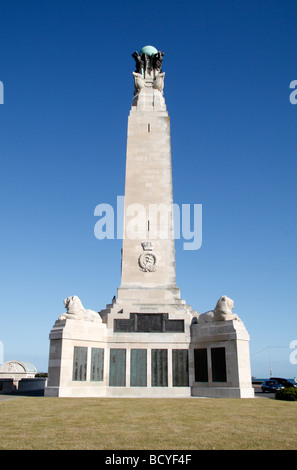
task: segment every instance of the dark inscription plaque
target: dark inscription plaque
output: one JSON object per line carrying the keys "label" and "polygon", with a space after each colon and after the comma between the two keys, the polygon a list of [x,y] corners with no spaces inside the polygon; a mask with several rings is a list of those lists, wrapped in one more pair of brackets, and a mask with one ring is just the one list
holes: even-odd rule
{"label": "dark inscription plaque", "polygon": [[167,320],[169,319],[165,320],[165,332],[184,332],[184,320]]}
{"label": "dark inscription plaque", "polygon": [[73,375],[72,380],[75,381],[85,381],[86,379],[87,363],[87,347],[74,347],[73,360]]}
{"label": "dark inscription plaque", "polygon": [[136,331],[139,332],[162,332],[163,330],[163,315],[161,314],[137,314],[136,317]]}
{"label": "dark inscription plaque", "polygon": [[225,348],[223,347],[218,347],[216,348],[211,348],[211,354],[212,374],[212,378],[213,382],[226,382],[227,380],[226,361]]}
{"label": "dark inscription plaque", "polygon": [[130,319],[115,319],[114,322],[114,332],[134,332],[135,330],[135,314],[130,314]]}
{"label": "dark inscription plaque", "polygon": [[91,351],[91,376],[90,380],[93,381],[103,381],[103,374],[104,354],[104,349],[100,348],[92,348]]}
{"label": "dark inscription plaque", "polygon": [[151,313],[130,313],[130,319],[114,319],[114,332],[149,332],[147,333],[155,332],[153,333],[161,332],[161,333],[177,332],[184,333],[184,320],[180,320],[176,319],[172,320],[168,319],[168,313],[157,313],[159,314]]}
{"label": "dark inscription plaque", "polygon": [[180,386],[189,386],[188,360],[188,350],[184,349],[173,349],[172,352],[172,362],[173,382],[173,386],[179,387]]}
{"label": "dark inscription plaque", "polygon": [[110,363],[109,386],[126,386],[126,349],[110,349]]}
{"label": "dark inscription plaque", "polygon": [[151,379],[152,383],[151,383],[153,387],[168,387],[168,353],[167,349],[152,349],[151,354]]}
{"label": "dark inscription plaque", "polygon": [[208,382],[208,371],[207,354],[207,350],[206,348],[202,348],[200,349],[195,349],[194,352],[194,358],[195,378],[195,382]]}
{"label": "dark inscription plaque", "polygon": [[131,349],[130,373],[130,387],[134,386],[145,387],[147,386],[147,353],[146,349]]}

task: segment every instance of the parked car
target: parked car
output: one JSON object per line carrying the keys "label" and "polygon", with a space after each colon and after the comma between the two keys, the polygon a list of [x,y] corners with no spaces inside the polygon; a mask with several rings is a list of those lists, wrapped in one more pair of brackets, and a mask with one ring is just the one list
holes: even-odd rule
{"label": "parked car", "polygon": [[287,379],[276,377],[271,377],[270,380],[274,380],[281,384],[282,385],[286,388],[288,388],[297,387],[297,384],[292,382]]}
{"label": "parked car", "polygon": [[266,380],[262,383],[261,388],[262,392],[275,392],[278,390],[285,388],[283,385],[276,380],[269,379],[271,380]]}

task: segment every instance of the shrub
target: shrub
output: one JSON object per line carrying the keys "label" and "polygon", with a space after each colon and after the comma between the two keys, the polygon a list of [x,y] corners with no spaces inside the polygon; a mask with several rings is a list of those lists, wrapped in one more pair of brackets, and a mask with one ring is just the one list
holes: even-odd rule
{"label": "shrub", "polygon": [[297,401],[297,388],[292,387],[281,389],[276,392],[275,398],[280,400],[293,401]]}

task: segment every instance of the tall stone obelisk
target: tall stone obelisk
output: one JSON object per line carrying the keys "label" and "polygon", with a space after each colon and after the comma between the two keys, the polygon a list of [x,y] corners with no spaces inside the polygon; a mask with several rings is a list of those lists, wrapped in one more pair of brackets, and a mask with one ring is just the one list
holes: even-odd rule
{"label": "tall stone obelisk", "polygon": [[[173,316],[181,308],[184,314],[186,307],[188,315],[191,309],[180,297],[180,291],[176,284],[172,178],[170,122],[163,94],[165,74],[162,70],[163,53],[151,46],[146,46],[133,54],[136,64],[136,70],[133,74],[134,80],[134,95],[128,122],[125,191],[124,227],[122,256],[121,283],[118,289],[116,304],[110,313],[115,313],[116,309],[122,313],[128,313],[137,311],[169,313]],[[188,318],[190,323],[192,317],[191,313]],[[109,322],[115,317],[111,315]]]}
{"label": "tall stone obelisk", "polygon": [[128,121],[125,194],[124,235],[122,257],[122,264],[121,285],[118,291],[118,299],[144,303],[164,303],[179,299],[179,291],[176,286],[173,211],[172,173],[171,156],[170,122],[163,94],[165,72],[161,70],[163,54],[151,46],[146,46],[138,53],[133,54],[136,61],[136,72],[133,72],[135,89],[133,102]]}

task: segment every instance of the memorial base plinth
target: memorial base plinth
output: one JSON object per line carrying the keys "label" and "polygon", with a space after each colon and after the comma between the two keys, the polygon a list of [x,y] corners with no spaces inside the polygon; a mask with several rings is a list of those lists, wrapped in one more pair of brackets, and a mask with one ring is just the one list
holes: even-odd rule
{"label": "memorial base plinth", "polygon": [[228,321],[216,321],[205,323],[198,323],[191,326],[191,352],[190,356],[193,362],[190,365],[194,372],[192,387],[192,396],[220,398],[254,398],[254,391],[252,386],[251,377],[249,345],[249,335],[242,321],[234,320]]}
{"label": "memorial base plinth", "polygon": [[[249,336],[242,321],[216,321],[208,323],[189,324],[188,312],[184,312],[183,318],[186,332],[166,332],[166,325],[170,325],[170,318],[164,322],[164,332],[115,332],[104,323],[89,322],[82,320],[60,320],[56,322],[50,334],[50,346],[49,375],[45,395],[49,397],[99,397],[178,398],[201,397],[224,398],[251,398],[255,396],[251,381],[249,346]],[[173,323],[174,327],[179,328],[180,324]]]}

